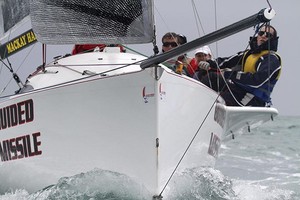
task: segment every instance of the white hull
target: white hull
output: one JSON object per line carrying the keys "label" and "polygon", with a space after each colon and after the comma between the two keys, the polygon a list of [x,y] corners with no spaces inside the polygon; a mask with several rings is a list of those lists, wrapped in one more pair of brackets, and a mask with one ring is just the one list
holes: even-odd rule
{"label": "white hull", "polygon": [[[225,128],[218,118],[227,108],[219,102],[219,107],[214,103],[217,98],[217,94],[197,81],[174,73],[163,67],[136,70],[108,75],[103,77],[99,76],[58,85],[36,90],[15,96],[1,103],[0,108],[4,111],[7,106],[20,108],[17,112],[19,123],[13,126],[7,119],[7,128],[2,121],[0,133],[1,149],[0,171],[1,188],[23,188],[32,192],[57,182],[60,177],[70,176],[97,168],[121,173],[126,175],[146,187],[150,194],[158,195],[163,188],[188,147],[188,150],[177,170],[201,166],[213,166],[220,146],[220,139],[224,137],[225,129],[228,125],[225,118]],[[63,75],[65,68],[57,68],[59,73],[36,75],[29,79],[30,83],[36,88],[35,83],[39,81],[43,84],[59,83],[60,77],[53,82],[53,77]],[[30,141],[31,145],[27,145],[23,141]],[[36,155],[29,156],[28,150]],[[71,58],[60,60],[62,63]]]}

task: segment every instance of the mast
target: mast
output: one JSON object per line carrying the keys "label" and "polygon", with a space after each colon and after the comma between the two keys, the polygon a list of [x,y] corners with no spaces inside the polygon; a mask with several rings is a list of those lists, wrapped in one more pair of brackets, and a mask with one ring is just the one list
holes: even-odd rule
{"label": "mast", "polygon": [[141,63],[140,67],[143,69],[150,67],[155,64],[158,64],[176,56],[182,55],[182,54],[186,52],[194,49],[200,46],[203,46],[209,44],[227,37],[244,30],[253,26],[257,24],[262,23],[269,22],[275,15],[276,14],[274,10],[269,8],[266,8],[261,10],[256,14],[225,27],[221,29],[194,40],[178,47],[162,54],[157,55],[150,58]]}

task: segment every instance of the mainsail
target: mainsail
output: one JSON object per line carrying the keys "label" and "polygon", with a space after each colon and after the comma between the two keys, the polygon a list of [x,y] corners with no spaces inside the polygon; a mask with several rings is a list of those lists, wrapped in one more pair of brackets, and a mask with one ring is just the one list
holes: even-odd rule
{"label": "mainsail", "polygon": [[0,37],[1,39],[7,35],[9,31],[17,26],[22,21],[27,19],[29,15],[30,8],[29,7],[29,1],[27,0],[0,0]]}
{"label": "mainsail", "polygon": [[154,33],[153,28],[153,1],[151,0],[93,0],[35,0],[30,2],[30,13],[33,29],[39,42],[50,44],[65,44],[102,43],[109,44],[124,43],[128,44],[137,43],[148,43],[152,41]]}

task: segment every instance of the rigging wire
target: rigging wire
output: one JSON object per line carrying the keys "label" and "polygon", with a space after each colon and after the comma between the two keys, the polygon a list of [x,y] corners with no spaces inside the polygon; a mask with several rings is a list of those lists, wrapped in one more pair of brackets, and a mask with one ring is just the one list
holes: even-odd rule
{"label": "rigging wire", "polygon": [[146,57],[148,56],[138,51],[134,50],[135,49],[128,47],[130,46],[122,45],[124,48],[130,51],[139,55],[143,55],[142,56]]}
{"label": "rigging wire", "polygon": [[[268,80],[268,93],[270,96],[271,90],[270,85],[271,87],[271,82],[270,78]],[[268,40],[268,48],[270,51],[271,47],[271,42],[269,38]],[[268,66],[272,65],[271,64],[271,61],[270,60],[271,54],[269,54],[268,57],[269,58],[268,61]],[[271,72],[270,70],[271,70],[269,66],[268,71],[268,77],[270,77]],[[266,27],[268,28],[268,32],[270,32],[271,27],[270,26]],[[269,25],[270,25],[270,21],[269,23],[266,24]],[[270,104],[271,104],[271,100],[270,102],[267,103]],[[270,106],[272,105],[267,105]]]}
{"label": "rigging wire", "polygon": [[[182,161],[189,149],[196,137],[201,129],[203,125],[207,119],[208,116],[211,112],[214,106],[218,100],[220,96],[220,92],[219,91],[218,95],[207,113],[205,117],[201,123],[197,131],[193,137],[190,142],[179,161],[178,162],[172,173],[164,186],[162,190],[158,196],[160,198],[162,198],[162,194],[172,178],[177,170]],[[225,77],[221,74],[222,79],[224,80],[225,84],[221,90],[221,91],[226,87],[227,87],[234,99],[240,106],[244,106],[236,99],[233,93],[225,80]],[[215,27],[217,30],[217,16],[216,14],[217,8],[216,4],[217,6],[216,0],[214,1],[215,5]],[[253,40],[258,31],[265,23],[264,22],[261,26],[257,25],[257,28],[252,38],[252,40]],[[198,16],[199,17],[198,13],[194,10],[194,14]],[[246,46],[245,50],[249,48],[250,43]],[[219,71],[220,69],[220,68],[218,64],[217,65]],[[194,1],[192,0],[192,2],[194,5],[195,7]],[[216,42],[216,49],[218,47]],[[238,64],[241,60],[239,60]],[[199,30],[198,31],[199,33]]]}
{"label": "rigging wire", "polygon": [[[195,18],[196,23],[196,27],[198,32],[199,37],[201,35],[200,32],[200,28],[198,23],[196,22],[198,22],[196,17]],[[194,16],[195,16],[197,15],[196,10],[193,5],[193,10]],[[193,4],[195,3],[193,2],[195,1],[191,0]]]}
{"label": "rigging wire", "polygon": [[[268,80],[268,94],[272,93],[271,92],[271,87],[270,89],[271,85],[270,78]],[[269,10],[270,13],[272,9],[272,6],[269,1],[270,0],[266,0],[268,5],[269,5],[270,9]],[[271,47],[271,42],[269,38],[268,40],[268,48],[270,51]],[[268,65],[269,67],[271,65],[270,61],[271,63],[270,59],[271,55],[270,53],[268,56],[269,57],[268,61]],[[270,72],[270,67],[268,69],[268,77],[270,77],[271,71]],[[267,106],[271,106],[272,105],[271,101],[269,101]],[[269,22],[267,23],[266,24],[266,25],[270,25],[270,22]],[[268,26],[269,30],[268,30],[270,33],[270,26]]]}
{"label": "rigging wire", "polygon": [[[218,28],[218,24],[217,9],[217,4],[216,0],[214,0],[214,9],[215,7],[214,11],[214,15],[215,23],[214,21],[215,25],[215,30],[219,29]],[[218,57],[218,41],[215,42],[216,46],[216,54]]]}
{"label": "rigging wire", "polygon": [[[85,77],[69,81],[57,84],[55,85],[57,86],[69,83],[73,83],[81,80],[88,79],[92,77],[105,75],[107,73],[120,69],[128,67],[132,65],[136,65],[139,64],[144,61],[148,59],[149,58],[145,58],[145,59],[137,61],[132,63],[126,64],[123,66],[122,66],[112,69],[102,72],[96,73],[92,75]],[[47,86],[49,87],[39,88],[41,89],[37,89],[34,91],[37,91],[51,87],[53,86]],[[7,95],[5,96],[0,96],[0,100],[2,98],[6,98],[11,96],[13,95]],[[64,65],[55,65],[57,66],[64,67],[71,70],[71,69]],[[83,66],[81,65],[75,65],[78,66]],[[86,66],[88,65],[83,65]],[[26,93],[25,91],[24,93]]]}
{"label": "rigging wire", "polygon": [[[171,174],[169,178],[163,188],[159,194],[156,198],[162,198],[162,194],[173,177],[178,168],[194,141],[197,136],[203,125],[206,121],[208,117],[218,100],[220,96],[220,94],[219,93],[209,109],[194,135],[191,140],[177,164]],[[194,1],[195,0],[191,0],[191,1],[193,5],[193,9],[196,20],[196,23],[199,22],[203,32],[205,34],[204,28],[203,27],[198,13]],[[200,33],[199,28],[199,27],[197,24],[198,33]],[[215,24],[217,24],[216,20],[215,19]],[[216,8],[216,4],[215,2],[215,6]],[[198,22],[197,20],[198,18]]]}
{"label": "rigging wire", "polygon": [[[231,95],[238,105],[244,107],[244,105],[239,102],[236,98],[225,79],[221,72],[221,77],[225,83],[224,87],[223,87],[220,91],[224,90],[225,86],[226,86]],[[258,32],[260,28],[266,25],[270,25],[270,22],[265,22],[267,23],[262,23],[260,26],[259,24],[255,27],[255,31],[252,37],[252,39],[246,47],[244,51],[244,52],[248,49],[250,44],[253,40],[255,36]],[[270,8],[269,12],[270,11],[272,10],[272,7],[269,1],[270,0],[266,0]],[[268,79],[269,84],[268,89],[269,95],[270,93],[270,79]],[[270,51],[270,39],[268,39],[268,48]],[[268,73],[268,77],[270,77],[270,68],[269,66]],[[217,62],[218,71],[219,70],[220,72],[220,68]],[[237,64],[240,63],[240,62],[242,58],[241,57]],[[270,59],[268,59],[269,61],[268,65],[270,66]],[[269,53],[269,57],[271,56]],[[229,80],[231,77],[230,75]]]}
{"label": "rigging wire", "polygon": [[[164,186],[158,197],[162,197],[162,194],[172,178],[177,170],[183,159],[187,153],[192,144],[197,136],[203,125],[206,121],[208,117],[218,100],[218,98],[216,98],[212,105],[206,114],[203,120],[197,130],[187,147],[180,159],[173,171],[168,180]],[[218,96],[219,98],[219,95]]]}
{"label": "rigging wire", "polygon": [[[18,72],[21,67],[22,67],[24,63],[27,59],[31,52],[35,46],[37,44],[33,44],[30,49],[28,53],[26,55],[17,69],[16,72]],[[1,96],[8,86],[13,79],[13,77],[10,78],[10,79],[0,92],[0,96]],[[4,62],[1,58],[0,61],[1,62],[6,66],[8,65],[5,63]]]}
{"label": "rigging wire", "polygon": [[[214,21],[215,25],[215,30],[219,29],[218,28],[218,24],[217,21],[218,23],[217,18],[218,20],[217,13],[217,4],[216,0],[214,0],[214,6],[215,10],[214,8],[215,22]],[[216,53],[216,57],[218,57],[219,53],[218,55],[218,41],[215,42]],[[219,84],[219,78],[217,75],[218,80],[217,81],[217,85],[218,89],[220,87]],[[209,76],[208,75],[210,85],[211,85],[211,81]]]}
{"label": "rigging wire", "polygon": [[166,30],[170,30],[170,29],[167,24],[165,20],[164,19],[164,18],[157,8],[158,7],[154,6],[157,13],[160,18],[160,20],[163,22],[164,26],[168,29]]}
{"label": "rigging wire", "polygon": [[[0,92],[0,97],[6,89],[11,82],[13,78],[17,83],[20,88],[24,86],[20,79],[19,78],[17,74],[20,68],[23,64],[32,50],[34,46],[32,46],[28,54],[25,57],[22,62],[17,69],[15,73],[8,57],[6,58],[7,64],[0,58],[0,61],[2,64],[0,72],[0,76],[2,71],[2,66],[4,65],[12,74],[13,75],[12,78],[11,77],[5,86],[4,86]],[[8,33],[7,36],[7,41],[10,41],[10,38],[12,34],[14,29],[12,28],[10,28]],[[21,26],[19,28],[23,27],[27,23],[21,23]]]}
{"label": "rigging wire", "polygon": [[[192,6],[194,14],[194,17],[196,22],[197,30],[200,38],[201,36],[199,28],[199,24],[204,35],[206,34],[203,26],[195,3],[194,0],[191,0],[193,6]],[[214,18],[215,30],[217,30],[217,5],[216,0],[214,0]],[[216,56],[215,55],[218,55],[218,52],[219,51],[215,51],[217,52],[216,54],[211,53],[212,58]],[[217,41],[216,43],[215,41],[216,46],[216,50],[217,50],[218,50]],[[209,80],[209,84],[212,85],[211,82],[210,78]],[[212,45],[206,45],[211,49],[210,46]]]}
{"label": "rigging wire", "polygon": [[0,72],[0,76],[1,76],[3,69],[4,64],[2,63],[1,62]]}
{"label": "rigging wire", "polygon": [[199,29],[199,25],[200,26],[204,36],[205,34],[205,33],[203,25],[201,21],[201,18],[200,17],[194,1],[195,0],[191,0],[193,10],[194,14],[194,17],[196,22],[197,30],[200,38],[201,34]]}
{"label": "rigging wire", "polygon": [[0,59],[0,61],[10,72],[14,72],[13,71],[11,67],[12,66],[7,64],[2,60],[4,59]]}
{"label": "rigging wire", "polygon": [[270,8],[269,11],[269,13],[272,9],[272,7],[269,1],[270,0],[266,0]]}
{"label": "rigging wire", "polygon": [[[244,105],[239,102],[236,98],[228,84],[225,78],[222,73],[220,73],[221,77],[225,84],[220,90],[221,91],[223,91],[225,87],[227,88],[233,98],[239,106],[244,107]],[[263,25],[257,26],[256,30],[253,35],[252,38],[252,39],[246,47],[244,51],[244,52],[248,49],[251,42],[253,41],[254,37],[257,33],[260,28],[265,25],[265,23],[261,24]],[[241,57],[238,62],[237,62],[235,66],[237,66],[241,61],[243,57]],[[217,62],[217,67],[220,72],[221,70],[219,66]],[[230,75],[228,79],[232,78],[231,77],[231,75]]]}

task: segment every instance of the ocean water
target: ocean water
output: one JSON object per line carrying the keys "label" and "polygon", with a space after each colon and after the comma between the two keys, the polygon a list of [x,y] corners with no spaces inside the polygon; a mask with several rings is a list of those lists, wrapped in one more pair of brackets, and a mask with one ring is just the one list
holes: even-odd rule
{"label": "ocean water", "polygon": [[[265,124],[260,127],[233,140],[222,144],[218,159],[215,168],[200,168],[188,169],[175,175],[163,194],[163,199],[171,199],[184,200],[188,199],[211,200],[299,200],[300,198],[300,117],[277,117],[272,121]],[[0,200],[56,200],[54,199],[99,200],[105,199],[114,200],[132,200],[145,199],[149,194],[147,190],[141,185],[135,182],[125,175],[99,169],[95,169],[86,173],[82,173],[71,177],[62,177],[57,184],[48,187],[40,191],[30,194],[25,190],[21,189],[0,195]]]}
{"label": "ocean water", "polygon": [[216,164],[215,168],[221,171],[223,175],[229,177],[232,182],[234,191],[238,198],[242,200],[300,200],[300,117],[278,117],[273,120],[250,132],[246,133],[235,140],[226,143],[222,145],[222,149]]}

